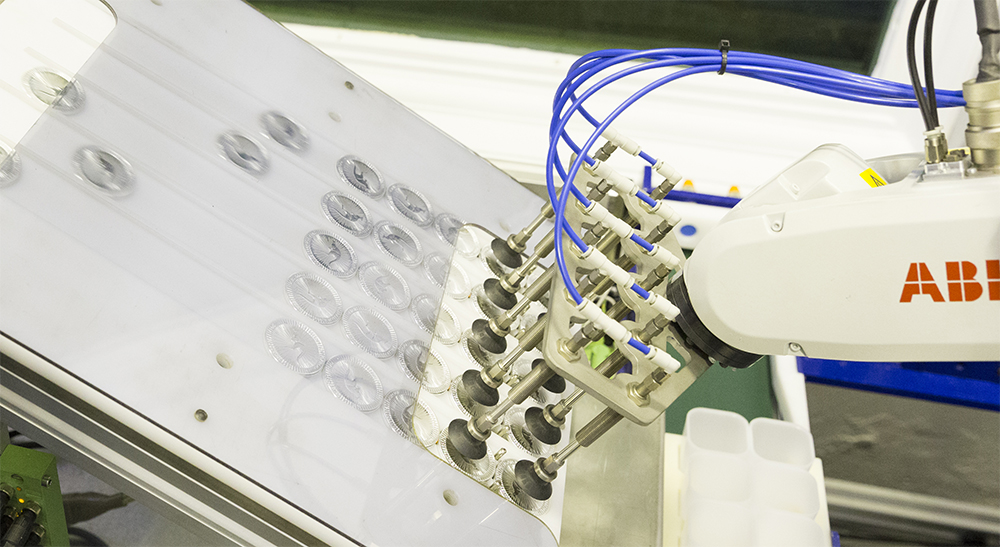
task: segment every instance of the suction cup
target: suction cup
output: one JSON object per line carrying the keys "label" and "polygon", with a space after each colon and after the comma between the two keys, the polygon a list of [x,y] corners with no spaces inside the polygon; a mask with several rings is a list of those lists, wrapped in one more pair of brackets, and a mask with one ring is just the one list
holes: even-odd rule
{"label": "suction cup", "polygon": [[489,455],[479,459],[470,459],[459,452],[450,439],[448,430],[447,429],[442,432],[437,444],[441,447],[442,455],[444,460],[470,477],[485,484],[492,480],[494,476],[497,460]]}
{"label": "suction cup", "polygon": [[483,286],[485,294],[493,304],[505,310],[511,309],[517,302],[515,294],[509,292],[502,287],[499,280],[495,278],[489,278],[484,282]]}
{"label": "suction cup", "polygon": [[483,458],[487,453],[487,447],[485,442],[475,439],[468,430],[468,421],[461,419],[455,419],[448,425],[448,437],[447,442],[451,444],[463,456],[472,460],[477,460]]}
{"label": "suction cup", "polygon": [[549,500],[537,500],[528,495],[519,488],[515,483],[516,476],[514,471],[518,460],[510,459],[505,459],[498,463],[495,475],[495,483],[499,489],[499,493],[523,509],[538,515],[544,514],[547,510],[549,506]]}
{"label": "suction cup", "polygon": [[489,407],[497,404],[499,400],[499,394],[497,389],[486,384],[483,380],[479,371],[471,368],[463,373],[461,383],[461,387],[471,399],[482,405]]}
{"label": "suction cup", "polygon": [[520,254],[511,249],[505,240],[500,238],[495,238],[491,243],[491,249],[495,257],[500,263],[510,268],[516,268],[522,265],[522,258]]}
{"label": "suction cup", "polygon": [[514,485],[524,493],[537,500],[546,500],[550,498],[552,494],[552,487],[550,483],[539,477],[534,468],[534,462],[527,460],[520,460],[515,466],[514,475],[515,473]]}
{"label": "suction cup", "polygon": [[545,419],[543,413],[543,409],[539,407],[532,407],[527,410],[525,414],[525,429],[535,438],[539,441],[549,445],[556,445],[561,439],[561,429],[554,426]]}
{"label": "suction cup", "polygon": [[490,328],[488,320],[482,319],[477,319],[472,323],[470,338],[481,346],[485,350],[491,353],[497,354],[501,354],[505,352],[507,347],[507,342],[505,337],[497,334]]}

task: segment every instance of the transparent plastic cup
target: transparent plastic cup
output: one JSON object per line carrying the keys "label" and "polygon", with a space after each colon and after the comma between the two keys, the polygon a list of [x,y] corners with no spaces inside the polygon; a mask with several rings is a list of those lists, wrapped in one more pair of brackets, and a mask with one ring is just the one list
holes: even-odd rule
{"label": "transparent plastic cup", "polygon": [[690,501],[682,545],[693,547],[744,547],[751,544],[753,536],[753,525],[750,511],[743,504],[698,498]]}
{"label": "transparent plastic cup", "polygon": [[758,547],[819,547],[827,545],[821,527],[815,520],[796,514],[772,510],[763,510],[758,512],[753,544]]}
{"label": "transparent plastic cup", "polygon": [[787,465],[782,465],[762,460],[757,460],[754,471],[753,494],[754,504],[760,507],[770,508],[803,515],[809,518],[815,517],[819,508],[819,496],[816,481],[812,475],[806,471],[799,468]]}
{"label": "transparent plastic cup", "polygon": [[684,446],[680,456],[681,470],[686,473],[688,466],[688,459],[699,452],[708,451],[721,452],[736,455],[742,455],[748,452],[749,444],[749,425],[746,419],[740,415],[730,412],[706,408],[691,409],[687,415],[683,434],[685,438]]}
{"label": "transparent plastic cup", "polygon": [[756,418],[750,424],[754,452],[762,458],[775,462],[788,464],[807,470],[812,464],[815,458],[815,453],[813,441],[811,434],[800,426],[789,422],[763,418]]}
{"label": "transparent plastic cup", "polygon": [[704,451],[698,451],[690,456],[688,461],[687,486],[686,492],[690,495],[721,501],[741,502],[749,499],[751,494],[751,467],[748,463],[746,457],[723,453]]}

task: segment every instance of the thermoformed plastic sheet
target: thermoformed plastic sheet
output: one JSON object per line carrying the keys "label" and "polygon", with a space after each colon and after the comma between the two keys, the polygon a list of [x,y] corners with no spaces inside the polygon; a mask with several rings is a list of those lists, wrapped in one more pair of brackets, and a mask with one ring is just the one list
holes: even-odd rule
{"label": "thermoformed plastic sheet", "polygon": [[[341,157],[357,156],[375,168],[387,188],[400,183],[419,192],[435,212],[493,227],[525,224],[541,202],[500,172],[304,42],[237,0],[111,0],[118,21],[113,31],[75,76],[85,95],[83,106],[70,114],[50,107],[15,147],[22,165],[18,178],[0,190],[0,278],[0,329],[346,536],[365,544],[555,544],[551,528],[396,433],[379,412],[363,413],[328,391],[321,367],[289,368],[273,358],[266,333],[276,321],[288,322],[269,340],[276,353],[298,365],[353,354],[378,375],[384,395],[403,389],[416,394],[420,386],[400,369],[395,352],[382,358],[346,336],[343,322],[302,312],[321,308],[331,298],[323,291],[306,295],[311,307],[288,296],[286,286],[304,273],[323,280],[336,291],[338,314],[360,306],[384,316],[400,343],[416,339],[430,345],[432,336],[415,323],[410,308],[392,309],[364,293],[355,274],[339,278],[306,255],[306,235],[316,230],[339,237],[356,255],[357,265],[379,260],[403,276],[411,292],[440,302],[445,291],[427,276],[423,256],[451,256],[452,250],[433,224],[401,214],[382,197],[374,200],[346,182],[336,167]],[[403,263],[382,251],[370,234],[353,235],[324,214],[323,197],[334,190],[363,203],[374,223],[387,221],[406,229],[421,245],[421,260]],[[87,179],[122,175],[121,166],[95,159],[83,170],[72,160],[83,147],[95,147],[127,162],[130,188],[110,194]],[[272,135],[273,112],[296,124],[284,144]],[[0,94],[30,105],[26,89],[5,85]],[[220,143],[221,135],[240,136],[228,151]],[[455,495],[457,506],[444,500],[446,489]],[[204,422],[194,419],[196,409],[208,414]]]}

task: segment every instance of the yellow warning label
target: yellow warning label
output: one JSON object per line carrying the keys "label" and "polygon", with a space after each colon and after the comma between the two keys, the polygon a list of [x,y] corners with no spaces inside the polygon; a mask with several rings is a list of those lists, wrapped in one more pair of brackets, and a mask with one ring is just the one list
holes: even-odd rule
{"label": "yellow warning label", "polygon": [[871,168],[869,168],[861,173],[860,172],[860,177],[870,186],[874,188],[887,185],[887,183]]}

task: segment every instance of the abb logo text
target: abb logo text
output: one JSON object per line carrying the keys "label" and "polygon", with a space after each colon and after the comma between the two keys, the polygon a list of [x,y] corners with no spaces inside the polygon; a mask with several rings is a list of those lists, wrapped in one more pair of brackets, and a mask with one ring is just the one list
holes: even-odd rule
{"label": "abb logo text", "polygon": [[[976,280],[978,269],[974,263],[966,261],[945,262],[946,283],[948,302],[972,302],[984,295],[984,285]],[[910,263],[908,274],[904,283],[900,302],[911,302],[916,295],[927,295],[935,302],[945,302],[944,296],[926,263]],[[985,291],[990,301],[1000,301],[1000,260],[985,260]]]}

